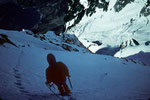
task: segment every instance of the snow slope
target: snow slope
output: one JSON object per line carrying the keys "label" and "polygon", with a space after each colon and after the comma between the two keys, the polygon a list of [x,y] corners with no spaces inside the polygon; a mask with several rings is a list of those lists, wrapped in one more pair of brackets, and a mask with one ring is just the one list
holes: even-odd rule
{"label": "snow slope", "polygon": [[[75,26],[71,28],[71,29],[67,31],[70,34],[75,34],[83,44],[93,52],[95,52],[94,53],[100,49],[109,47],[109,46],[113,48],[120,47],[122,43],[126,50],[122,50],[118,51],[118,53],[122,53],[122,55],[115,55],[118,57],[127,57],[127,56],[135,54],[141,51],[146,52],[150,52],[150,46],[146,46],[145,43],[146,42],[150,40],[150,26],[149,19],[150,21],[150,16],[145,16],[141,15],[141,12],[146,3],[147,0],[131,0],[135,2],[128,3],[121,11],[117,12],[115,11],[114,6],[119,0],[110,0],[107,13],[102,10],[97,8],[95,13],[91,16],[88,16],[85,14],[81,21]],[[98,45],[92,42],[94,41],[98,41],[102,43],[102,45]],[[72,20],[66,24],[67,27],[72,25],[72,21],[74,20]],[[137,46],[132,40],[133,39],[135,39],[140,45]],[[131,52],[126,52],[128,48],[129,49],[132,48],[134,47]],[[124,0],[120,0],[120,2],[124,2]],[[85,4],[83,3],[82,3],[83,5]],[[148,10],[149,12],[149,7]]]}
{"label": "snow slope", "polygon": [[[115,58],[111,56],[98,55],[94,54],[77,52],[68,52],[59,47],[52,44],[44,43],[37,39],[32,38],[22,32],[20,34],[16,34],[11,32],[5,32],[4,34],[8,35],[9,39],[17,44],[23,43],[26,45],[28,45],[28,41],[33,44],[31,46],[19,46],[18,48],[10,44],[6,43],[4,44],[5,46],[0,45],[0,99],[5,100],[58,100],[49,90],[45,85],[45,69],[47,68],[48,64],[46,60],[47,53],[53,53],[56,57],[57,61],[61,61],[65,63],[68,67],[70,71],[71,79],[73,87],[73,90],[71,90],[76,98],[76,100],[148,100],[150,97],[150,66],[145,66],[137,62],[131,61],[131,60]],[[57,94],[58,90],[53,89]],[[43,49],[44,45],[47,49]]]}
{"label": "snow slope", "polygon": [[126,57],[129,59],[134,59],[140,62],[144,62],[143,63],[148,65],[149,67],[150,65],[150,61],[149,56],[150,58],[150,53],[148,52],[141,52],[143,51],[140,52],[137,54]]}

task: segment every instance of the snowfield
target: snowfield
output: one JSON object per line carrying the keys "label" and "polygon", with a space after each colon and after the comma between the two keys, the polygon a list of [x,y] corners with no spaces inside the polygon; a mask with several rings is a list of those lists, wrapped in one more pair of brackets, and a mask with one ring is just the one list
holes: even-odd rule
{"label": "snowfield", "polygon": [[[119,47],[123,43],[127,43],[124,45],[128,46],[125,49],[116,51],[116,55],[117,57],[126,57],[130,55],[128,54],[133,55],[138,53],[141,51],[146,52],[150,52],[150,46],[146,46],[145,43],[146,42],[150,40],[150,26],[149,19],[150,21],[150,16],[145,16],[141,15],[141,12],[143,8],[146,4],[147,0],[131,0],[135,2],[128,3],[120,12],[116,12],[114,8],[115,3],[119,0],[109,0],[110,2],[109,1],[108,11],[103,11],[102,9],[96,8],[96,12],[91,16],[87,16],[85,13],[81,21],[75,26],[68,30],[67,29],[68,34],[75,34],[82,43],[94,53],[100,49],[108,47],[113,47],[111,48]],[[66,24],[66,28],[74,24],[74,20],[72,20]],[[131,39],[135,39],[139,44],[138,46],[133,43]],[[98,44],[93,43],[93,41],[98,41],[102,44],[100,45],[96,45]],[[129,50],[134,47],[136,49],[133,49],[128,53],[125,51]],[[118,56],[117,53],[120,53],[121,51],[122,55],[120,56],[121,55]],[[86,3],[81,2],[81,4],[85,5],[86,7]],[[82,1],[88,1],[86,0],[79,0]],[[120,0],[121,3],[124,0]]]}
{"label": "snowfield", "polygon": [[[6,43],[0,46],[0,99],[5,100],[58,100],[58,98],[49,91],[45,84],[46,79],[45,78],[45,71],[48,65],[46,58],[48,53],[53,53],[55,56],[57,61],[61,61],[65,63],[68,67],[71,75],[71,80],[73,87],[71,90],[76,100],[148,100],[150,97],[150,66],[145,66],[139,62],[131,61],[133,60],[115,58],[111,56],[100,55],[87,53],[77,52],[69,52],[59,47],[52,44],[41,41],[22,32],[18,32],[14,31],[13,32],[18,34],[12,34],[12,32],[6,31],[1,31],[0,33],[7,35],[10,40],[16,44],[18,48],[13,45]],[[52,89],[57,93],[58,93],[57,89]],[[18,46],[20,44],[26,46]],[[69,86],[68,79],[67,81]]]}

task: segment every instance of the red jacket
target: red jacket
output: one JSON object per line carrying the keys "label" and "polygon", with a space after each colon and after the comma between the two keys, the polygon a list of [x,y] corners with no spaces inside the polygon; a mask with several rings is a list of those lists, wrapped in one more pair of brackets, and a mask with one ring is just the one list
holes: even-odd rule
{"label": "red jacket", "polygon": [[66,76],[69,76],[69,72],[67,67],[66,66],[66,65],[61,62],[56,62],[55,66],[51,67],[53,66],[49,66],[46,70],[46,77],[47,83],[51,83],[52,82],[57,85],[62,84],[65,82],[66,78]]}

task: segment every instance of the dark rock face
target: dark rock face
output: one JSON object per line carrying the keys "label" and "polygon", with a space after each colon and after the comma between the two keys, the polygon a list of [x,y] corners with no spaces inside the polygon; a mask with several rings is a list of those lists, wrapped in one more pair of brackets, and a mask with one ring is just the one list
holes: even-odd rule
{"label": "dark rock face", "polygon": [[132,39],[135,45],[140,45],[138,41],[134,39]]}
{"label": "dark rock face", "polygon": [[68,7],[67,4],[68,6],[67,0],[17,0],[18,4],[22,6],[24,8],[36,8],[37,10],[40,14],[40,22],[31,30],[35,33],[45,33],[50,30],[53,31],[55,31],[59,36],[59,33],[64,31],[64,26],[65,22],[64,21],[64,17],[66,13]]}
{"label": "dark rock face", "polygon": [[65,24],[64,17],[68,8],[68,1],[66,0],[0,0],[0,27],[1,29],[14,30],[28,29],[33,31],[35,33],[45,33],[50,30],[56,32],[56,34],[60,34],[59,33],[64,31],[65,28],[64,27]]}
{"label": "dark rock face", "polygon": [[114,6],[115,11],[118,12],[122,10],[126,5],[132,2],[134,2],[134,0],[117,0],[116,4]]}
{"label": "dark rock face", "polygon": [[84,7],[82,4],[81,5],[79,1],[81,0],[68,0],[68,7],[69,7],[71,8],[67,10],[67,13],[65,17],[65,22],[67,22],[75,18],[76,18],[75,21],[76,22],[69,27],[67,28],[69,29],[74,26],[78,23],[79,23],[82,18],[83,17],[85,13]]}
{"label": "dark rock face", "polygon": [[142,9],[140,13],[142,15],[146,17],[150,15],[150,0],[147,0],[146,4]]}
{"label": "dark rock face", "polygon": [[[0,26],[0,28],[5,29],[15,30],[28,29],[32,30],[35,33],[45,33],[50,30],[55,32],[58,35],[66,30],[65,27],[65,23],[73,19],[75,19],[75,23],[74,24],[70,26],[70,28],[74,26],[79,23],[82,18],[86,13],[87,16],[91,16],[95,11],[96,7],[101,8],[106,11],[108,6],[108,3],[104,1],[106,0],[101,0],[101,4],[99,1],[100,0],[88,0],[89,9],[88,7],[86,10],[82,4],[80,4],[80,0],[2,0],[0,3],[1,4],[0,11],[1,9],[0,16],[0,22],[2,23]],[[38,16],[37,11],[40,15],[40,19]],[[9,3],[7,2],[11,2],[11,4]],[[7,12],[6,10],[7,7]]]}
{"label": "dark rock face", "polygon": [[94,41],[91,43],[94,43],[98,45],[99,46],[103,44],[99,41]]}
{"label": "dark rock face", "polygon": [[89,8],[88,8],[86,13],[87,17],[89,14],[90,16],[94,13],[97,11],[95,11],[96,7],[104,10],[105,11],[107,11],[109,3],[109,2],[104,1],[106,0],[101,0],[101,4],[99,1],[100,0],[88,0]]}
{"label": "dark rock face", "polygon": [[0,5],[0,27],[1,29],[14,30],[30,29],[32,29],[33,26],[38,23],[38,22],[40,18],[39,14],[36,10],[31,8],[29,9],[23,9],[18,5],[14,3],[10,2],[11,3],[5,3]]}
{"label": "dark rock face", "polygon": [[9,40],[7,35],[0,33],[0,45],[3,45],[5,47],[3,44],[6,43],[8,43],[15,46],[16,48],[17,46],[17,45],[13,43],[13,42]]}
{"label": "dark rock face", "polygon": [[1,4],[10,3],[15,3],[16,4],[17,3],[16,0],[0,0],[0,6]]}
{"label": "dark rock face", "polygon": [[130,46],[139,46],[140,44],[137,40],[132,38],[131,40],[128,40],[121,43],[120,48],[123,49]]}
{"label": "dark rock face", "polygon": [[96,12],[95,10],[96,8],[100,8],[104,10],[105,11],[107,11],[108,6],[109,2],[104,1],[106,0],[101,0],[101,3],[100,0],[88,0],[88,2],[89,8],[86,8],[86,10],[82,4],[80,4],[80,0],[68,0],[68,7],[71,9],[68,9],[65,17],[65,23],[67,23],[69,21],[74,19],[75,20],[73,24],[68,27],[67,28],[66,30],[71,28],[73,27],[80,22],[84,15],[86,14],[86,16],[92,16],[92,14]]}
{"label": "dark rock face", "polygon": [[146,42],[145,43],[146,46],[150,45],[150,41],[148,41]]}
{"label": "dark rock face", "polygon": [[[105,11],[107,11],[109,3],[104,0],[87,0],[88,2],[88,8],[84,8],[84,7],[81,3],[80,5],[80,0],[0,0],[0,28],[6,29],[10,29],[19,30],[24,28],[25,29],[29,29],[33,31],[35,33],[45,33],[50,30],[55,32],[58,36],[61,32],[63,32],[79,23],[83,17],[85,15],[90,17],[91,16],[95,13],[95,9],[98,8],[102,9]],[[115,11],[118,12],[122,10],[126,5],[135,1],[136,0],[117,0],[116,4],[114,6]],[[148,16],[150,13],[150,9],[148,8],[150,4],[150,0],[147,0],[147,2],[145,6],[141,11],[141,14],[145,15],[143,16]],[[72,21],[70,20],[75,20],[73,24],[66,28],[65,24],[69,21]],[[13,5],[11,4],[8,5],[8,1],[9,2],[13,3]],[[38,14],[38,12],[40,17],[39,19]]]}

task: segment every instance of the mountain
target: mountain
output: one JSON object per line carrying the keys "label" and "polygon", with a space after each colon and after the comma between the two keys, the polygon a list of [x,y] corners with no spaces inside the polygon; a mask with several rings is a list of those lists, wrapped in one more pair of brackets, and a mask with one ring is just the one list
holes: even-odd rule
{"label": "mountain", "polygon": [[[35,43],[38,48],[39,46],[46,50],[50,48],[53,48],[57,50],[58,49],[62,50],[71,51],[82,52],[84,53],[89,52],[88,49],[85,48],[74,35],[63,34],[59,36],[56,35],[53,31],[49,31],[45,34],[35,34],[31,31],[27,30],[21,31],[14,31],[0,30],[0,46],[2,46],[6,47],[5,44],[6,43],[13,45],[18,48],[23,47],[30,47],[35,46]],[[34,42],[34,46],[33,44]],[[33,40],[35,41],[32,41]],[[57,49],[56,48],[57,46]]]}
{"label": "mountain", "polygon": [[[67,33],[71,34],[75,34],[82,43],[91,51],[95,53],[113,55],[113,56],[122,57],[127,57],[127,56],[135,54],[141,51],[146,52],[150,52],[150,46],[148,45],[150,40],[149,38],[150,36],[150,28],[149,30],[150,24],[149,22],[150,18],[150,1],[148,0],[106,0],[108,1],[102,0],[96,0],[91,2],[90,0],[80,0],[79,2],[82,7],[83,8],[79,10],[74,14],[75,16],[66,23],[66,28]],[[70,10],[68,11],[72,11],[73,7],[70,6]],[[100,8],[98,5],[102,5],[104,6]],[[125,52],[131,50],[132,48],[132,51],[128,52],[129,53]],[[96,43],[98,43],[102,44],[100,45]]]}
{"label": "mountain", "polygon": [[[63,32],[65,28],[64,25],[65,24],[64,17],[65,17],[68,6],[67,5],[67,1],[65,0],[27,0],[1,0],[0,3],[0,28],[2,29],[19,30],[26,29],[31,30],[35,33],[38,34],[43,33],[43,34],[49,31],[56,31],[54,32],[58,35],[62,32]],[[11,6],[10,5],[10,4],[14,6],[13,7]],[[10,8],[14,8],[15,9],[12,9]],[[31,25],[32,23],[34,25]],[[29,26],[30,24],[30,27],[27,26]],[[7,9],[4,9],[5,8]],[[22,10],[19,10],[20,9]],[[13,26],[15,27],[12,27]]]}
{"label": "mountain", "polygon": [[145,65],[146,65],[150,66],[150,61],[149,56],[150,58],[150,53],[148,52],[142,52],[142,51],[138,53],[137,54],[128,56],[127,58],[130,59],[136,59],[134,60],[139,61]]}
{"label": "mountain", "polygon": [[[0,20],[5,20],[0,28],[5,29],[17,30],[25,29],[29,29],[33,31],[35,33],[45,33],[50,30],[55,32],[58,36],[61,33],[65,31],[65,24],[69,21],[76,17],[77,15],[78,17],[75,24],[76,24],[80,21],[83,16],[85,12],[84,7],[81,3],[80,5],[80,0],[39,0],[1,0],[0,3],[0,10],[4,12],[0,12]],[[96,7],[103,8],[106,12],[108,3],[103,0],[102,1],[102,3],[98,3],[98,0],[90,1],[90,0],[88,1],[90,6],[87,10],[89,11],[85,13],[88,15],[92,15],[95,11],[95,9]],[[22,14],[27,13],[23,10],[30,10],[32,9],[29,14],[26,14],[26,17],[31,17],[31,20],[30,18],[26,18],[26,23],[27,23],[34,24],[31,26],[33,27],[26,27],[29,25],[24,26],[20,26],[20,24],[24,24],[24,22],[21,23],[21,21],[19,20],[20,23],[17,23],[16,22],[18,18],[18,17],[23,18]],[[18,15],[19,14],[15,12],[21,12],[17,9],[11,9],[12,7],[9,5],[7,4],[12,3],[15,8],[23,9],[22,13]],[[40,19],[36,20],[36,24],[35,22],[33,23],[32,20],[34,20],[35,17],[40,17]],[[15,26],[14,28],[11,26],[9,26],[9,24]],[[4,25],[2,25],[6,23],[8,24],[8,26]],[[40,15],[34,14],[38,12],[38,13]],[[4,9],[4,7],[7,8],[7,9],[8,10]],[[9,16],[9,15],[13,17],[12,18],[10,17]],[[6,18],[2,17],[5,16]],[[25,20],[24,18],[23,20]],[[10,18],[7,18],[8,17]],[[19,26],[19,29],[18,28]]]}
{"label": "mountain", "polygon": [[[47,59],[46,60],[47,54],[51,53],[55,55],[57,61],[61,61],[65,63],[68,67],[71,75],[71,80],[73,87],[71,90],[76,100],[100,100],[98,99],[107,100],[150,100],[150,67],[139,62],[133,60],[116,58],[111,56],[106,55],[92,54],[88,52],[83,53],[82,51],[78,52],[71,51],[71,52],[67,51],[60,46],[59,42],[59,37],[54,34],[54,32],[49,31],[44,36],[42,35],[39,37],[27,30],[23,31],[12,31],[0,30],[0,99],[3,100],[60,100],[46,87],[45,82],[46,80],[45,71],[48,66]],[[51,88],[57,95],[58,93],[57,89]],[[63,99],[68,100],[67,97]],[[53,45],[57,43],[59,45]],[[69,84],[67,79],[68,86]]]}
{"label": "mountain", "polygon": [[[41,33],[43,37],[48,31],[54,31],[57,36],[61,38],[62,37],[68,37],[66,42],[64,38],[62,47],[70,51],[74,50],[75,51],[81,51],[74,47],[64,44],[70,41],[69,45],[73,39],[75,45],[81,44],[79,45],[86,48],[91,52],[99,54],[115,56],[116,57],[125,57],[136,54],[142,51],[146,53],[150,51],[150,47],[149,43],[150,41],[149,36],[150,31],[149,29],[150,25],[149,21],[150,17],[149,18],[150,12],[150,1],[148,0],[89,0],[51,0],[53,1],[47,0],[0,0],[0,28],[3,29],[17,30],[21,31],[23,29],[29,29],[34,33],[36,37],[40,37]],[[60,35],[64,32],[64,36]]]}

